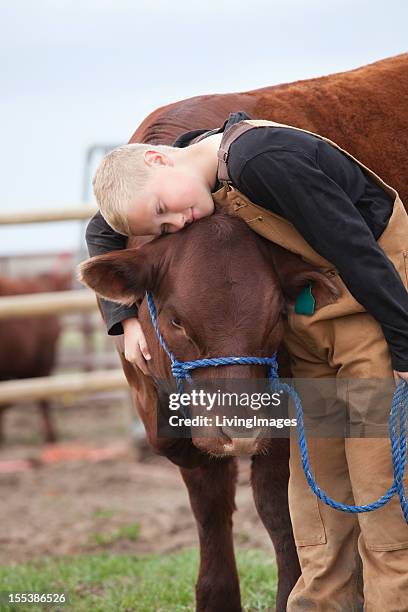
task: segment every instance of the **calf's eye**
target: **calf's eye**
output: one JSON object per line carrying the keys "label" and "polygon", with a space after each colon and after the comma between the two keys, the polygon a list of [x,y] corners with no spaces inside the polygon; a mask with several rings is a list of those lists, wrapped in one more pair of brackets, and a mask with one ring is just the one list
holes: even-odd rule
{"label": "calf's eye", "polygon": [[175,318],[174,318],[172,319],[171,320],[171,324],[175,327],[179,329],[183,329],[183,327],[179,319]]}

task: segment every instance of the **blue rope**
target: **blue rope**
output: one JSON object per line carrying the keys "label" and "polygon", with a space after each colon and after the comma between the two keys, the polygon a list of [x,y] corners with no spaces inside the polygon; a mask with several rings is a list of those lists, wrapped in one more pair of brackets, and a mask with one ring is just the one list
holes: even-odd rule
{"label": "blue rope", "polygon": [[271,388],[275,391],[281,390],[287,392],[293,399],[296,411],[298,439],[301,455],[302,466],[307,482],[316,496],[329,506],[340,511],[350,513],[357,513],[370,512],[384,506],[397,492],[400,499],[400,504],[406,521],[408,524],[408,503],[403,481],[407,458],[407,437],[406,430],[407,424],[408,382],[400,380],[394,393],[390,413],[389,426],[394,478],[392,485],[382,497],[372,503],[364,505],[349,505],[338,502],[329,497],[317,484],[311,471],[304,426],[303,412],[300,399],[294,388],[288,384],[279,381],[276,353],[270,358],[246,357],[222,357],[202,359],[184,362],[177,360],[173,353],[169,350],[158,328],[157,315],[152,296],[150,292],[146,292],[148,305],[152,322],[162,346],[170,358],[172,373],[176,380],[178,392],[183,393],[183,380],[193,381],[189,372],[195,368],[224,365],[245,364],[268,365],[268,376]]}
{"label": "blue rope", "polygon": [[214,366],[243,364],[248,365],[268,365],[268,376],[270,379],[278,377],[278,366],[276,358],[276,352],[271,358],[251,357],[246,356],[242,357],[224,356],[226,357],[209,358],[183,362],[178,360],[175,356],[168,348],[160,332],[158,327],[156,310],[151,292],[146,292],[149,309],[152,322],[162,346],[170,358],[172,373],[176,380],[178,390],[181,394],[183,388],[182,381],[186,379],[188,382],[192,383],[192,379],[189,372],[194,369],[204,367]]}
{"label": "blue rope", "polygon": [[[394,481],[386,493],[379,499],[369,504],[363,505],[350,505],[335,501],[324,492],[317,484],[313,476],[310,466],[308,451],[304,427],[303,413],[300,399],[294,388],[287,384],[276,381],[274,389],[278,388],[287,392],[293,399],[296,411],[298,439],[301,455],[302,466],[307,482],[316,496],[329,506],[339,511],[351,513],[359,513],[370,512],[384,506],[398,491],[401,507],[406,521],[408,524],[408,505],[403,483],[406,461],[407,442],[406,437],[406,426],[408,395],[408,384],[401,379],[394,394],[390,414],[389,424],[392,456],[394,473]],[[400,432],[398,436],[398,419]]]}

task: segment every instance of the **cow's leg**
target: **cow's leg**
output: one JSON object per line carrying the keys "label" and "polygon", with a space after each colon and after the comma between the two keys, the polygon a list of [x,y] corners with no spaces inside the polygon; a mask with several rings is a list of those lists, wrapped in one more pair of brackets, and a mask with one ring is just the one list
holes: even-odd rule
{"label": "cow's leg", "polygon": [[232,515],[235,508],[234,500],[237,475],[237,464],[234,458],[226,459],[211,459],[204,465],[190,470],[179,468],[188,489],[192,509],[197,523],[200,545],[200,565],[198,578],[196,586],[196,599],[198,612],[237,612],[241,610],[239,583],[233,547],[232,528]]}
{"label": "cow's leg", "polygon": [[48,443],[54,443],[57,439],[50,411],[50,404],[48,400],[39,400],[39,408],[42,420],[42,424],[43,434],[44,440]]}
{"label": "cow's leg", "polygon": [[300,574],[300,568],[295,544],[293,536],[288,506],[289,454],[289,439],[274,439],[269,455],[257,455],[252,458],[252,469],[251,480],[255,504],[260,517],[270,536],[275,549],[278,572],[278,584],[276,604],[276,612],[285,612],[287,599]]}

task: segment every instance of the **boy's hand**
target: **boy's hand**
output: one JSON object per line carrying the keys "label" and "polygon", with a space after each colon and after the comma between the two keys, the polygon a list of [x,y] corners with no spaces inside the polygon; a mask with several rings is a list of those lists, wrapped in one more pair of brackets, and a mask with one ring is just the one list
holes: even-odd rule
{"label": "boy's hand", "polygon": [[151,359],[146,340],[140,323],[137,317],[131,317],[122,321],[122,325],[124,330],[124,353],[126,360],[135,365],[145,374],[149,374],[145,360]]}

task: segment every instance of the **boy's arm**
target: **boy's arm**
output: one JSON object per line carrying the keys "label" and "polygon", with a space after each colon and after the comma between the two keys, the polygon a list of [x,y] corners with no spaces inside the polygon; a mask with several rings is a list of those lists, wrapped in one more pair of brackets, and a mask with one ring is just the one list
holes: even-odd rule
{"label": "boy's arm", "polygon": [[[119,249],[126,248],[128,238],[118,233],[110,227],[98,211],[88,223],[86,231],[86,241],[89,254],[91,257]],[[100,299],[101,306],[105,319],[108,335],[118,335],[124,333],[122,321],[131,317],[137,317],[138,309],[136,305],[130,307],[112,302],[104,299]]]}
{"label": "boy's arm", "polygon": [[364,219],[348,196],[337,183],[324,173],[312,158],[300,152],[291,151],[289,164],[286,152],[273,151],[264,153],[246,164],[240,177],[243,192],[259,203],[262,198],[257,197],[257,189],[267,186],[269,199],[278,203],[280,214],[289,220],[316,251],[337,267],[344,282],[351,293],[380,324],[390,350],[393,370],[408,372],[408,293],[395,267],[378,244]]}

